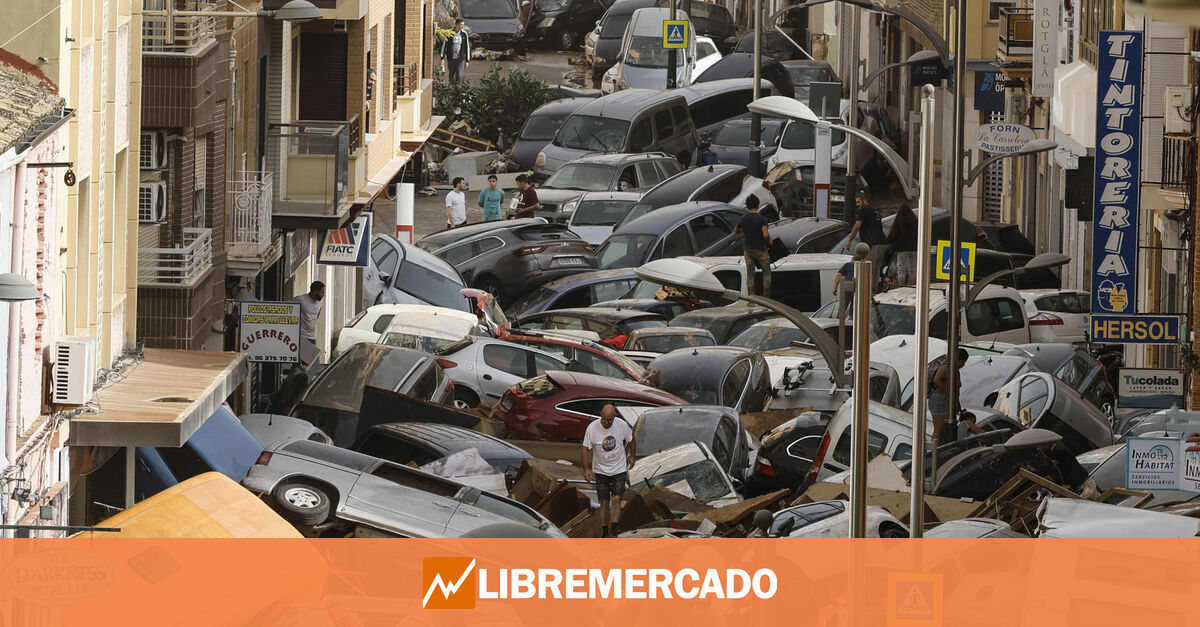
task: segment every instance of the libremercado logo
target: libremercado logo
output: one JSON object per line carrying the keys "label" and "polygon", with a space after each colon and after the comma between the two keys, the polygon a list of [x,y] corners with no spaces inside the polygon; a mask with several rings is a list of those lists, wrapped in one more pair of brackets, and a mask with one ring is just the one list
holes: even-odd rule
{"label": "libremercado logo", "polygon": [[476,559],[468,557],[430,557],[423,560],[422,607],[426,609],[474,609],[477,600],[516,599],[691,599],[712,600],[752,598],[771,599],[778,589],[777,576],[771,568],[761,568],[751,573],[741,569],[707,569],[702,572],[689,568],[674,569],[662,568],[589,569],[523,568],[500,569],[493,571],[477,567]]}

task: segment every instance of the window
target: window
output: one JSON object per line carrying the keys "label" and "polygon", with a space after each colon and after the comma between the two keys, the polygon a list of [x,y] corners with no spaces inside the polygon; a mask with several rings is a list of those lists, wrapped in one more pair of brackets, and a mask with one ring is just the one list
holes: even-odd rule
{"label": "window", "polygon": [[846,232],[842,230],[836,230],[825,234],[819,235],[807,241],[800,244],[795,252],[798,253],[824,253],[830,250],[835,246],[846,236]]}
{"label": "window", "polygon": [[669,109],[663,109],[654,114],[654,123],[656,134],[656,138],[661,141],[670,138],[674,131],[674,129]]}
{"label": "window", "polygon": [[654,185],[664,179],[652,162],[644,161],[636,164],[637,172],[639,178],[642,186],[649,186]]}
{"label": "window", "polygon": [[630,136],[630,152],[642,152],[648,149],[653,142],[653,134],[651,122],[649,117],[645,117],[636,123]]}
{"label": "window", "polygon": [[664,176],[668,178],[682,171],[682,166],[676,159],[666,159],[657,161],[658,166],[662,169]]}
{"label": "window", "polygon": [[552,309],[556,308],[560,309],[580,307],[585,307],[591,305],[593,301],[589,299],[589,288],[585,286],[570,290],[555,300],[550,308]]}
{"label": "window", "polygon": [[197,139],[194,143],[195,152],[193,165],[194,185],[192,215],[192,224],[194,228],[204,228],[206,217],[207,163],[208,147],[210,136],[206,134]]}
{"label": "window", "polygon": [[743,180],[743,175],[734,174],[726,176],[699,191],[692,199],[698,201],[707,201],[730,202],[741,193]]}
{"label": "window", "polygon": [[537,341],[522,341],[521,344],[552,354],[558,355],[568,360],[572,358],[572,349],[568,346]]}
{"label": "window", "polygon": [[386,243],[382,243],[372,247],[371,252],[372,259],[379,273],[394,277],[399,261],[399,256],[395,249]]}
{"label": "window", "polygon": [[675,106],[671,109],[675,124],[675,133],[681,135],[691,130],[691,120],[688,111],[682,106]]}
{"label": "window", "polygon": [[1090,303],[1087,295],[1075,293],[1062,293],[1039,298],[1034,301],[1036,306],[1039,310],[1059,313],[1082,314],[1090,314]]}
{"label": "window", "polygon": [[715,245],[731,235],[732,229],[715,214],[710,213],[696,217],[689,222],[698,250],[702,252]]}
{"label": "window", "polygon": [[484,362],[487,366],[515,376],[526,378],[530,376],[526,352],[518,348],[496,344],[489,344],[483,348],[483,356]]}
{"label": "window", "polygon": [[1049,399],[1049,391],[1047,383],[1039,376],[1028,376],[1022,381],[1019,391],[1019,401],[1018,416],[1024,426],[1028,426],[1041,415]]}
{"label": "window", "polygon": [[474,257],[473,246],[472,242],[463,244],[448,248],[438,252],[437,256],[441,258],[450,264],[456,266],[465,262]]}
{"label": "window", "polygon": [[493,237],[491,237],[475,242],[476,249],[474,251],[476,255],[482,254],[505,246],[503,240]]}
{"label": "window", "polygon": [[740,111],[745,112],[747,106],[753,99],[753,89],[737,89],[711,96],[692,103],[689,107],[692,123],[701,128],[726,120],[735,112]]}
{"label": "window", "polygon": [[695,252],[686,226],[681,226],[677,227],[664,238],[662,247],[663,257],[672,258],[676,257],[693,255]]}
{"label": "window", "polygon": [[792,270],[790,271],[777,271],[772,273],[771,298],[802,311],[811,311],[816,309],[826,300],[821,288],[821,272],[816,270]]}
{"label": "window", "polygon": [[404,389],[398,390],[413,397],[423,399],[431,399],[438,389],[437,385],[438,371],[436,367],[430,365],[425,368],[424,373],[419,373],[418,378],[412,384],[406,392]]}
{"label": "window", "polygon": [[160,456],[171,473],[177,480],[181,481],[213,470],[213,468],[199,456],[195,450],[186,444],[181,447],[158,447],[154,449]]}
{"label": "window", "polygon": [[629,377],[626,373],[606,358],[586,350],[576,350],[575,355],[576,361],[584,368],[590,372],[604,376],[623,379],[628,379]]}
{"label": "window", "polygon": [[1101,31],[1110,30],[1116,27],[1116,17],[1112,0],[1081,0],[1075,4],[1078,18],[1080,49],[1080,55],[1082,59],[1094,67],[1097,62],[1099,37]]}
{"label": "window", "polygon": [[721,399],[721,403],[727,406],[734,407],[741,399],[742,392],[745,388],[749,377],[751,367],[749,359],[742,359],[733,365],[727,373],[722,384]]}
{"label": "window", "polygon": [[429,450],[420,447],[406,440],[375,433],[366,436],[356,450],[364,454],[384,459],[402,465],[411,462],[421,465],[440,459],[441,455]]}
{"label": "window", "polygon": [[786,449],[787,454],[791,457],[811,462],[815,456],[816,452],[819,448],[823,436],[817,435],[806,435],[792,442]]}
{"label": "window", "polygon": [[617,185],[617,190],[630,190],[639,187],[636,167],[633,165],[627,165],[621,172]]}
{"label": "window", "polygon": [[1000,10],[1004,8],[1016,8],[1016,0],[988,0],[988,13],[987,22],[994,24],[999,23],[1000,17]]}
{"label": "window", "polygon": [[902,461],[911,459],[912,453],[912,448],[910,444],[906,443],[901,443],[896,448],[893,457],[893,461]]}
{"label": "window", "polygon": [[1054,374],[1066,384],[1073,389],[1079,390],[1084,379],[1091,370],[1090,366],[1085,359],[1076,355],[1063,364]]}
{"label": "window", "polygon": [[561,370],[565,368],[565,364],[546,355],[536,353],[532,353],[534,364],[534,376],[539,376],[543,375],[550,370]]}
{"label": "window", "polygon": [[384,314],[379,317],[372,326],[372,331],[376,333],[383,333],[390,324],[394,316],[393,314]]}
{"label": "window", "polygon": [[[834,452],[833,457],[835,461],[843,465],[849,465],[851,453],[851,433],[848,428],[843,433]],[[869,429],[868,434],[868,461],[874,458],[884,451],[888,440],[887,436]]]}
{"label": "window", "polygon": [[718,424],[714,440],[712,444],[712,451],[714,456],[723,468],[731,469],[733,461],[733,453],[737,438],[735,427],[731,419],[722,417]]}
{"label": "window", "polygon": [[546,318],[542,328],[549,329],[578,330],[584,329],[583,320],[579,317],[563,315],[553,315]]}
{"label": "window", "polygon": [[1014,300],[1003,298],[978,301],[973,303],[967,312],[967,326],[970,333],[976,336],[986,336],[1010,330],[1024,328],[1024,311]]}

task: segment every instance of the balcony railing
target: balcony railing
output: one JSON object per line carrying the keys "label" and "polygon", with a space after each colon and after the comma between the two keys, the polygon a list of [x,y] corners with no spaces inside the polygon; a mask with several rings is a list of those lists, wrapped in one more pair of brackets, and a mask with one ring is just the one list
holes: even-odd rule
{"label": "balcony railing", "polygon": [[241,173],[241,179],[230,181],[229,186],[231,204],[230,209],[231,232],[228,243],[229,255],[233,257],[256,258],[271,247],[272,237],[273,175],[269,172],[258,172],[250,171]]}
{"label": "balcony railing", "polygon": [[138,252],[138,285],[154,287],[193,287],[212,267],[212,229],[189,228],[183,231],[184,238],[183,244],[172,248],[140,248]]}
{"label": "balcony railing", "polygon": [[394,96],[404,96],[416,92],[420,82],[420,76],[416,62],[411,64],[394,67]]}
{"label": "balcony railing", "polygon": [[1197,146],[1194,138],[1187,136],[1176,136],[1168,135],[1163,137],[1161,185],[1164,188],[1173,189],[1188,192],[1189,199],[1196,181],[1196,171],[1197,165],[1196,154]]}
{"label": "balcony railing", "polygon": [[[168,18],[160,16],[143,16],[142,52],[146,54],[179,55],[189,55],[197,53],[215,40],[215,34],[218,29],[218,18],[208,16],[174,17],[174,38],[168,38]],[[175,8],[179,10],[198,11],[217,10],[216,3],[198,0],[190,0],[182,3],[176,3]],[[144,10],[166,10],[165,2],[175,2],[175,0],[143,0]]]}
{"label": "balcony railing", "polygon": [[350,131],[351,121],[297,121],[284,124],[272,124],[269,129],[268,162],[276,169],[273,183],[274,199],[274,213],[335,216],[348,188],[348,163],[351,150]]}
{"label": "balcony railing", "polygon": [[1033,9],[1025,8],[1005,8],[1000,9],[999,47],[996,58],[1002,63],[1028,63],[1032,62],[1034,32]]}

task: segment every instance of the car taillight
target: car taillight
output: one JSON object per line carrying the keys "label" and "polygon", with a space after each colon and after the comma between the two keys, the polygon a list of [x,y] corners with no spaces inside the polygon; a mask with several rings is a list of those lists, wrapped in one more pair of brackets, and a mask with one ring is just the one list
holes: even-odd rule
{"label": "car taillight", "polygon": [[447,359],[440,358],[436,360],[437,364],[444,369],[449,369],[457,367],[457,363]]}
{"label": "car taillight", "polygon": [[544,414],[544,412],[535,410],[516,411],[515,416],[516,420],[521,421],[532,421],[540,419]]}
{"label": "car taillight", "polygon": [[512,255],[517,257],[536,254],[546,251],[545,250],[549,247],[545,246],[523,246],[513,251]]}
{"label": "car taillight", "polygon": [[823,437],[820,445],[813,460],[812,465],[806,477],[806,481],[815,482],[831,441],[828,431]]}
{"label": "car taillight", "polygon": [[1029,320],[1031,326],[1043,326],[1062,325],[1064,324],[1063,320],[1059,317],[1049,313],[1042,312],[1032,317]]}
{"label": "car taillight", "polygon": [[256,460],[255,465],[268,465],[272,456],[272,453],[267,451],[263,451]]}
{"label": "car taillight", "polygon": [[777,476],[775,471],[770,461],[760,457],[755,462],[754,470],[756,473],[772,477]]}

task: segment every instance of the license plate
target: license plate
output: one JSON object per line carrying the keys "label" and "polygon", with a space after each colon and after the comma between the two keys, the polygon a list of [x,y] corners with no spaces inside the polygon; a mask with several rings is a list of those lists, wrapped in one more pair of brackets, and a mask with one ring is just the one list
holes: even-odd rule
{"label": "license plate", "polygon": [[562,266],[568,266],[585,265],[582,257],[556,257],[553,261],[553,265]]}

